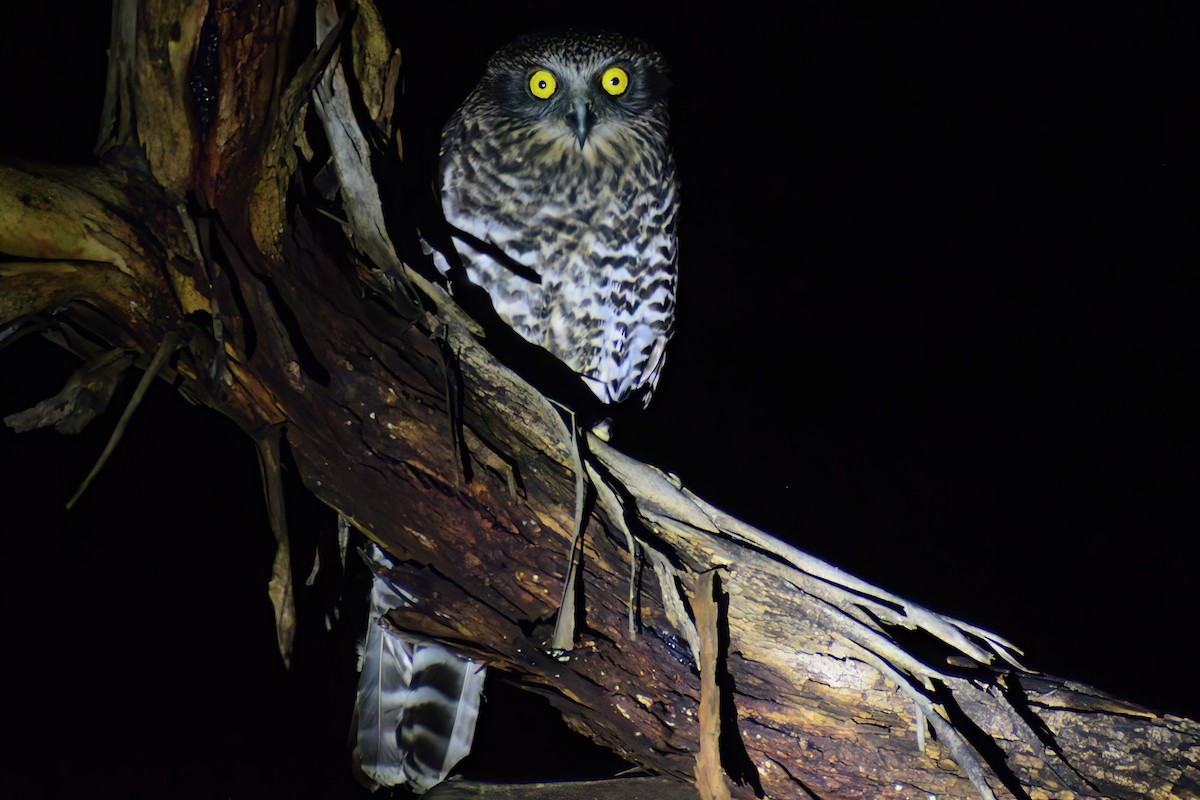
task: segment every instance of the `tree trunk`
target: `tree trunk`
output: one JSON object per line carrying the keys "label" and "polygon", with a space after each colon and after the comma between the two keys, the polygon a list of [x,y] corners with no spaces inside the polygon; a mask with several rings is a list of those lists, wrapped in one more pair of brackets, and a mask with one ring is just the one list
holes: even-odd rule
{"label": "tree trunk", "polygon": [[[117,0],[99,168],[0,165],[0,325],[42,329],[90,362],[77,383],[102,394],[131,360],[224,415],[259,442],[280,547],[271,589],[284,658],[290,651],[290,574],[284,511],[274,484],[284,439],[307,488],[400,560],[395,578],[423,601],[391,617],[404,630],[450,643],[549,699],[571,725],[636,763],[717,797],[726,787],[735,796],[850,798],[897,797],[1200,798],[1200,726],[1023,669],[1015,648],[986,631],[913,605],[723,514],[656,468],[635,461],[591,435],[577,439],[554,404],[487,349],[500,333],[465,316],[443,288],[397,257],[393,240],[415,240],[415,221],[403,214],[384,215],[374,171],[401,168],[390,126],[399,62],[370,0],[338,20],[330,3],[317,3],[317,44],[291,38],[309,4]],[[577,500],[583,500],[582,550],[566,649],[552,637],[572,561]],[[10,422],[32,428],[86,414],[77,387],[53,407]],[[312,179],[328,156],[339,178],[339,206],[325,215]],[[309,53],[297,68],[288,67],[294,49]]]}

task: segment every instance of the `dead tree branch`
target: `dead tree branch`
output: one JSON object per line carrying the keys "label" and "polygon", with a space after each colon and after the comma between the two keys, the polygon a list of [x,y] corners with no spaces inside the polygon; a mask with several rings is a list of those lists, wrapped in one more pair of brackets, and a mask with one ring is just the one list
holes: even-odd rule
{"label": "dead tree branch", "polygon": [[[722,513],[666,474],[590,436],[578,462],[569,429],[547,398],[489,352],[487,334],[434,282],[399,258],[388,231],[408,222],[385,215],[373,170],[378,161],[397,158],[389,122],[399,62],[371,2],[359,1],[346,19],[321,2],[316,44],[292,41],[300,3],[207,4],[117,0],[102,142],[103,167],[66,169],[30,164],[0,166],[0,323],[8,334],[38,326],[87,359],[116,350],[145,367],[166,341],[180,341],[159,373],[192,400],[218,409],[259,442],[281,432],[308,489],[400,560],[395,578],[425,602],[392,614],[395,625],[454,644],[552,701],[572,726],[657,773],[689,783],[719,734],[721,763],[736,796],[871,798],[877,797],[1200,798],[1200,725],[1158,714],[1023,668],[1016,647],[990,632],[909,603]],[[594,492],[583,527],[574,648],[565,655],[550,646],[571,553],[581,476]],[[341,191],[334,219],[317,209],[311,179],[324,160],[333,167]],[[285,67],[295,46],[311,52],[293,75]],[[701,724],[713,690],[720,725]],[[715,575],[724,600],[697,596]],[[314,141],[308,113],[317,115],[324,141]],[[220,86],[213,97],[193,87]]]}

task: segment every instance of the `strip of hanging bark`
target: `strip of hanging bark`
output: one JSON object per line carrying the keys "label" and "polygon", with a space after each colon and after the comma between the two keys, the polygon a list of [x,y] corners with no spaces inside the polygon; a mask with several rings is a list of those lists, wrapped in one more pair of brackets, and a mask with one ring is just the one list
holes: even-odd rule
{"label": "strip of hanging bark", "polygon": [[[312,106],[323,126],[330,148],[330,157],[338,179],[338,186],[347,220],[345,224],[348,241],[377,267],[389,273],[404,292],[401,298],[412,304],[410,311],[415,312],[417,297],[404,280],[395,247],[388,234],[379,189],[372,170],[372,149],[356,118],[351,89],[340,61],[332,58],[326,64],[312,94]],[[318,38],[323,49],[338,40],[341,27],[346,19],[338,17],[335,3],[324,0],[318,4]]]}
{"label": "strip of hanging bark", "polygon": [[178,336],[173,332],[169,332],[163,339],[141,379],[123,413],[117,423],[109,440],[97,461],[78,489],[66,504],[68,511],[72,508],[105,464],[123,435],[130,419],[148,390],[151,383],[178,345]]}
{"label": "strip of hanging bark", "polygon": [[631,641],[637,638],[636,602],[638,589],[637,576],[638,554],[638,543],[626,521],[624,507],[614,488],[608,484],[604,476],[589,463],[587,467],[589,476],[600,504],[604,508],[610,524],[617,528],[624,536],[630,556],[629,585],[626,602],[627,631]]}
{"label": "strip of hanging bark", "polygon": [[719,633],[718,629],[719,605],[714,598],[714,573],[710,571],[696,575],[694,596],[692,602],[700,644],[699,662],[701,681],[701,695],[698,712],[700,730],[699,749],[696,759],[696,785],[702,800],[729,800],[731,795],[720,760],[720,697],[716,674],[719,656]]}
{"label": "strip of hanging bark", "polygon": [[263,488],[270,524],[277,543],[277,548],[268,587],[268,594],[274,611],[278,645],[285,667],[290,667],[290,660],[294,641],[296,622],[294,591],[290,563],[290,552],[284,502],[279,442],[280,428],[273,427],[255,439],[263,482]]}
{"label": "strip of hanging bark", "polygon": [[584,526],[583,515],[586,487],[580,448],[580,433],[573,412],[567,409],[570,419],[567,432],[572,445],[572,459],[576,482],[575,506],[573,521],[573,532],[565,576],[563,592],[551,642],[551,649],[557,652],[565,652],[573,649],[577,614],[575,600],[577,593],[576,582],[579,570]]}
{"label": "strip of hanging bark", "polygon": [[687,644],[693,661],[699,658],[700,651],[698,633],[695,625],[688,615],[677,581],[680,572],[674,568],[664,554],[643,542],[642,549],[652,566],[658,579],[662,604],[668,620],[679,633]]}

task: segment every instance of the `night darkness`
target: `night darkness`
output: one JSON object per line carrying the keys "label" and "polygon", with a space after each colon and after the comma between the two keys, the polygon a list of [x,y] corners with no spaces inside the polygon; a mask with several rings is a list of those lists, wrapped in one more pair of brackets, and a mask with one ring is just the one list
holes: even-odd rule
{"label": "night darkness", "polygon": [[[460,4],[438,11],[391,15],[406,67],[406,157],[434,159],[437,128],[472,86],[489,52],[517,33],[543,26],[605,27],[643,36],[662,48],[673,68],[672,124],[684,189],[678,329],[653,406],[617,433],[616,445],[680,475],[690,489],[744,519],[893,592],[999,632],[1025,649],[1028,665],[1154,708],[1200,718],[1195,665],[1187,660],[1199,610],[1193,541],[1200,530],[1200,243],[1196,240],[1197,144],[1197,12],[1188,4],[1077,4],[990,11],[947,3],[737,4],[718,16],[679,1],[642,7],[602,4],[564,17],[556,4]],[[8,738],[2,781],[16,781],[20,797],[366,797],[349,779],[347,739],[360,608],[351,602],[329,633],[323,621],[341,584],[331,569],[300,597],[301,632],[291,672],[279,666],[266,587],[273,550],[252,441],[214,411],[189,406],[165,384],[155,386],[107,467],[71,514],[61,510],[100,452],[133,388],[129,380],[106,414],[78,437],[0,430],[0,567]],[[42,0],[0,13],[0,153],[65,163],[88,163],[100,112],[109,22],[106,4]],[[0,351],[0,416],[55,394],[78,361],[34,336]],[[605,771],[554,734],[525,759],[474,757],[463,766],[483,778],[557,778]],[[289,520],[300,547],[328,546],[335,519],[290,477]],[[496,687],[480,737],[510,751],[518,702]]]}

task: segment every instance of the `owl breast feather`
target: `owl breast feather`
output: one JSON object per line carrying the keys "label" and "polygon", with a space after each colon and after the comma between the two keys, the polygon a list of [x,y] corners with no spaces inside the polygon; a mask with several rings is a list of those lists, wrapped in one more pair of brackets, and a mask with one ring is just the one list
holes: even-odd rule
{"label": "owl breast feather", "polygon": [[[518,162],[512,152],[502,159],[471,160],[469,149],[447,153],[443,162],[443,207],[449,224],[495,246],[542,278],[539,284],[460,240],[455,240],[469,280],[487,291],[498,315],[525,339],[546,349],[580,375],[601,401],[612,404],[640,394],[646,403],[656,384],[673,326],[676,252],[675,236],[676,190],[669,150],[660,161],[622,156],[618,165],[601,156],[588,163],[577,153],[555,162],[552,145]],[[541,179],[529,177],[540,163]]]}

